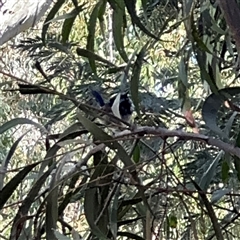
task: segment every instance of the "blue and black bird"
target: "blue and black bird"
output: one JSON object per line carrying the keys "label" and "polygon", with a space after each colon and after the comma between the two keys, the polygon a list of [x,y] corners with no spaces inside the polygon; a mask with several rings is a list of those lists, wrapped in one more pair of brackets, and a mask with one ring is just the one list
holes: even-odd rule
{"label": "blue and black bird", "polygon": [[[120,97],[118,105],[120,115],[122,120],[128,122],[131,120],[131,117],[134,109],[133,104],[131,100],[128,95],[128,92],[126,92],[120,94]],[[111,97],[109,101],[105,103],[104,99],[103,98],[100,93],[94,90],[92,90],[92,93],[98,103],[102,109],[108,112],[112,112],[112,108],[115,102],[118,95]]]}

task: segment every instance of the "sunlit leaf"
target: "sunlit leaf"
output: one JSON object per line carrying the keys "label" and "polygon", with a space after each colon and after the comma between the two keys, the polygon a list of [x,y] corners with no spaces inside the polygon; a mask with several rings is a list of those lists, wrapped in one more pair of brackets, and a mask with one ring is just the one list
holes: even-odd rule
{"label": "sunlit leaf", "polygon": [[99,128],[98,126],[80,114],[78,114],[79,121],[83,124],[86,129],[94,135],[96,139],[97,139],[104,142],[108,147],[116,151],[119,157],[127,168],[128,166],[130,170],[133,169],[134,169],[134,164],[131,159],[123,148],[118,142],[114,141],[113,140],[111,136],[110,136]]}

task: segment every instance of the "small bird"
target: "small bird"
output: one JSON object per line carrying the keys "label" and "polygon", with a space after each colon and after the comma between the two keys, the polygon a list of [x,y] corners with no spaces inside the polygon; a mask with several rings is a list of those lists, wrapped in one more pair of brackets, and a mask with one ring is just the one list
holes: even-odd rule
{"label": "small bird", "polygon": [[104,101],[100,93],[94,90],[92,90],[92,93],[98,103],[103,110],[108,112],[113,113],[113,115],[123,120],[123,121],[130,122],[132,114],[134,110],[133,104],[131,100],[128,95],[128,92],[122,93],[120,93],[110,98],[110,99],[106,104]]}

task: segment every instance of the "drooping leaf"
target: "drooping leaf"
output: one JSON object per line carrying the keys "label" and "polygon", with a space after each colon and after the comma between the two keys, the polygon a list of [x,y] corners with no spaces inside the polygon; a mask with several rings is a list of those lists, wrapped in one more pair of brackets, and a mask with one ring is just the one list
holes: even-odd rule
{"label": "drooping leaf", "polygon": [[114,197],[111,208],[110,211],[111,209],[110,218],[110,225],[111,233],[112,233],[114,238],[118,237],[117,236],[118,222],[118,211],[120,191],[120,185],[118,185]]}
{"label": "drooping leaf", "polygon": [[114,141],[113,141],[112,137],[99,128],[97,125],[86,118],[83,115],[79,114],[78,113],[78,118],[79,120],[88,131],[92,133],[95,137],[97,139],[104,142],[107,146],[113,150],[117,150],[117,154],[124,164],[126,168],[127,166],[130,170],[135,168],[134,165],[134,164],[129,156],[123,148],[118,142]]}
{"label": "drooping leaf", "polygon": [[21,205],[17,213],[14,218],[12,226],[11,231],[10,239],[13,239],[20,234],[21,230],[21,229],[18,228],[18,223],[22,217],[23,216],[27,215],[28,212],[31,206],[38,195],[41,188],[47,178],[55,167],[56,165],[56,163],[55,163],[50,166],[50,168],[43,174],[42,174],[34,184],[27,195],[25,199],[23,200]]}
{"label": "drooping leaf", "polygon": [[79,6],[78,7],[73,9],[69,14],[70,15],[73,17],[66,19],[65,20],[63,24],[62,31],[62,39],[63,43],[66,43],[68,40],[73,24],[75,20],[78,15],[83,9],[83,6],[86,4],[83,4]]}
{"label": "drooping leaf", "polygon": [[27,133],[27,132],[25,133],[19,138],[14,143],[11,147],[5,160],[2,161],[2,164],[0,170],[2,173],[0,175],[0,190],[2,190],[4,182],[4,178],[6,174],[7,168],[8,165],[18,145],[22,139]]}
{"label": "drooping leaf", "polygon": [[200,188],[205,191],[207,190],[211,182],[216,174],[216,169],[217,171],[218,164],[224,153],[225,152],[221,151],[219,153],[212,162],[209,166],[207,170],[205,171],[200,180],[199,185]]}
{"label": "drooping leaf", "polygon": [[17,126],[17,125],[28,124],[32,125],[38,128],[44,132],[45,133],[47,133],[47,131],[42,125],[31,120],[26,118],[17,118],[13,119],[5,123],[1,126],[0,127],[0,134],[1,134],[10,129]]}
{"label": "drooping leaf", "polygon": [[[91,13],[90,18],[88,24],[88,31],[87,42],[86,49],[90,52],[94,53],[94,49],[95,35],[97,21],[99,13],[100,6],[104,3],[100,0],[95,6]],[[96,67],[95,60],[91,58],[88,58],[89,62],[90,65],[94,73],[95,71],[96,73]]]}
{"label": "drooping leaf", "polygon": [[140,102],[139,97],[139,93],[140,77],[142,66],[146,49],[148,42],[141,50],[137,56],[137,58],[134,64],[133,69],[132,76],[131,80],[130,85],[131,94],[133,103],[134,103],[135,109],[138,115],[140,115],[139,102]]}
{"label": "drooping leaf", "polygon": [[203,119],[208,127],[208,128],[222,137],[228,138],[227,137],[227,135],[218,127],[216,122],[217,120],[217,114],[220,108],[226,100],[231,100],[230,95],[232,97],[240,93],[240,88],[238,87],[234,87],[232,88],[228,88],[222,89],[218,91],[218,94],[212,93],[205,101],[202,108],[202,113]]}
{"label": "drooping leaf", "polygon": [[58,214],[58,187],[60,176],[60,174],[65,163],[63,159],[62,158],[62,163],[58,165],[57,169],[56,170],[52,175],[52,177],[49,188],[49,193],[46,199],[46,236],[47,240],[52,240],[57,239],[55,235],[54,228],[55,230],[57,226]]}
{"label": "drooping leaf", "polygon": [[54,8],[52,8],[47,16],[42,29],[42,40],[44,44],[45,42],[46,34],[50,24],[50,22],[48,21],[52,20],[57,13],[61,7],[65,2],[65,0],[57,0],[56,4],[55,2],[53,7]]}
{"label": "drooping leaf", "polygon": [[118,6],[113,12],[113,19],[112,24],[114,41],[117,49],[120,55],[125,62],[128,62],[128,57],[125,50],[124,45],[124,36],[123,21],[125,13],[125,6],[123,1],[118,1]]}
{"label": "drooping leaf", "polygon": [[[105,205],[104,204],[107,199],[109,189],[108,185],[101,187],[97,185],[96,179],[101,178],[104,174],[106,165],[102,164],[101,160],[100,160],[96,167],[96,168],[93,174],[90,179],[89,183],[85,192],[84,203],[85,216],[91,229],[91,232],[99,238],[102,239],[106,239],[107,237],[108,222],[106,214],[108,215],[109,214],[105,211],[109,211],[106,208],[104,212],[102,212],[102,211]],[[99,214],[101,214],[101,216],[99,219]],[[101,185],[100,182],[99,185]]]}
{"label": "drooping leaf", "polygon": [[22,181],[33,168],[37,166],[40,162],[36,163],[29,165],[25,167],[20,171],[4,186],[2,190],[0,190],[0,209],[2,209],[2,208],[9,198],[20,184],[22,183]]}
{"label": "drooping leaf", "polygon": [[153,34],[148,30],[146,28],[142,23],[138,16],[137,17],[136,8],[136,0],[130,0],[132,1],[127,0],[124,0],[126,6],[129,13],[131,17],[132,23],[137,25],[140,29],[141,30],[146,34],[151,37],[157,40],[159,40],[159,38]]}
{"label": "drooping leaf", "polygon": [[90,60],[98,61],[103,63],[107,65],[108,66],[113,67],[117,67],[114,64],[98,55],[88,50],[80,48],[77,48],[77,53],[80,57],[81,56],[88,58]]}
{"label": "drooping leaf", "polygon": [[224,183],[226,183],[229,178],[229,171],[230,169],[229,164],[225,159],[222,163],[221,173],[222,177],[223,184]]}

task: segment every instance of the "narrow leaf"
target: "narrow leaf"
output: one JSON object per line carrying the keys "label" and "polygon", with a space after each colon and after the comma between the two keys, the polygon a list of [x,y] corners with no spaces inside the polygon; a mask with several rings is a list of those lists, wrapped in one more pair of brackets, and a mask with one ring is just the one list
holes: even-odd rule
{"label": "narrow leaf", "polygon": [[0,191],[3,187],[4,181],[5,174],[6,176],[7,167],[19,143],[22,139],[27,133],[27,132],[25,133],[19,138],[14,143],[11,147],[5,160],[3,160],[0,170],[3,173],[0,173]]}
{"label": "narrow leaf", "polygon": [[17,118],[13,119],[5,123],[1,126],[0,127],[0,134],[1,134],[10,129],[13,127],[15,127],[20,124],[20,125],[25,124],[30,124],[38,128],[44,132],[45,133],[47,133],[47,131],[42,125],[31,120],[26,118]]}
{"label": "narrow leaf", "polygon": [[62,39],[63,43],[66,43],[68,39],[74,22],[79,13],[83,10],[83,6],[86,4],[82,4],[84,5],[81,5],[76,8],[74,8],[69,14],[73,17],[66,19],[65,20],[63,24],[62,31]]}
{"label": "narrow leaf", "polygon": [[212,162],[208,168],[204,173],[200,180],[200,181],[199,185],[202,190],[205,191],[207,190],[216,173],[216,170],[218,166],[219,161],[222,157],[223,153],[224,155],[223,151],[220,151],[218,155],[216,157]]}
{"label": "narrow leaf", "polygon": [[126,0],[124,0],[126,6],[129,13],[131,17],[132,23],[137,25],[140,29],[141,30],[146,34],[151,37],[157,40],[159,40],[159,38],[153,34],[148,30],[145,27],[141,22],[139,18],[136,13],[136,0],[130,0],[132,1]]}
{"label": "narrow leaf", "polygon": [[46,34],[50,24],[50,22],[48,21],[52,20],[61,7],[65,2],[65,0],[57,0],[57,2],[56,2],[51,10],[47,16],[42,29],[42,41],[45,42]]}
{"label": "narrow leaf", "polygon": [[2,209],[2,208],[9,198],[20,184],[22,184],[22,181],[27,175],[31,170],[39,164],[39,163],[40,162],[29,165],[25,167],[21,170],[5,185],[1,191],[0,189],[0,209]]}
{"label": "narrow leaf", "polygon": [[88,50],[80,48],[76,48],[78,49],[76,50],[78,55],[84,57],[88,58],[90,60],[98,61],[108,65],[108,66],[113,67],[117,67],[114,64],[98,55]]}
{"label": "narrow leaf", "polygon": [[228,88],[222,89],[217,92],[217,94],[214,93],[209,96],[205,101],[202,108],[202,113],[203,119],[208,127],[208,128],[222,137],[228,138],[227,137],[227,136],[217,125],[217,114],[220,108],[223,104],[228,99],[228,95],[233,96],[240,93],[240,87],[234,87],[232,88]]}
{"label": "narrow leaf", "polygon": [[117,150],[117,154],[124,164],[126,168],[127,166],[131,172],[135,167],[134,164],[129,156],[120,144],[112,139],[113,138],[99,128],[98,126],[86,118],[82,115],[78,113],[78,117],[79,121],[83,124],[85,128],[95,136],[95,138],[99,140],[104,142],[108,147],[114,150]]}
{"label": "narrow leaf", "polygon": [[[95,35],[95,30],[98,16],[99,12],[99,9],[102,3],[102,1],[99,1],[95,6],[91,13],[90,18],[88,24],[88,29],[87,44],[86,49],[91,52],[94,53],[94,49]],[[94,73],[95,71],[96,73],[96,68],[95,61],[94,59],[88,58],[89,62],[90,65]]]}
{"label": "narrow leaf", "polygon": [[133,103],[134,103],[135,109],[138,115],[140,115],[139,102],[139,91],[140,75],[142,66],[145,53],[147,44],[141,49],[141,50],[137,56],[137,58],[134,64],[133,68],[132,79],[131,77],[130,87],[131,95]]}
{"label": "narrow leaf", "polygon": [[114,10],[113,15],[113,23],[112,21],[113,27],[112,25],[114,41],[117,49],[120,55],[125,62],[128,62],[128,57],[125,51],[124,44],[124,34],[123,23],[125,12],[125,7],[123,1],[119,1],[118,3],[118,7]]}

